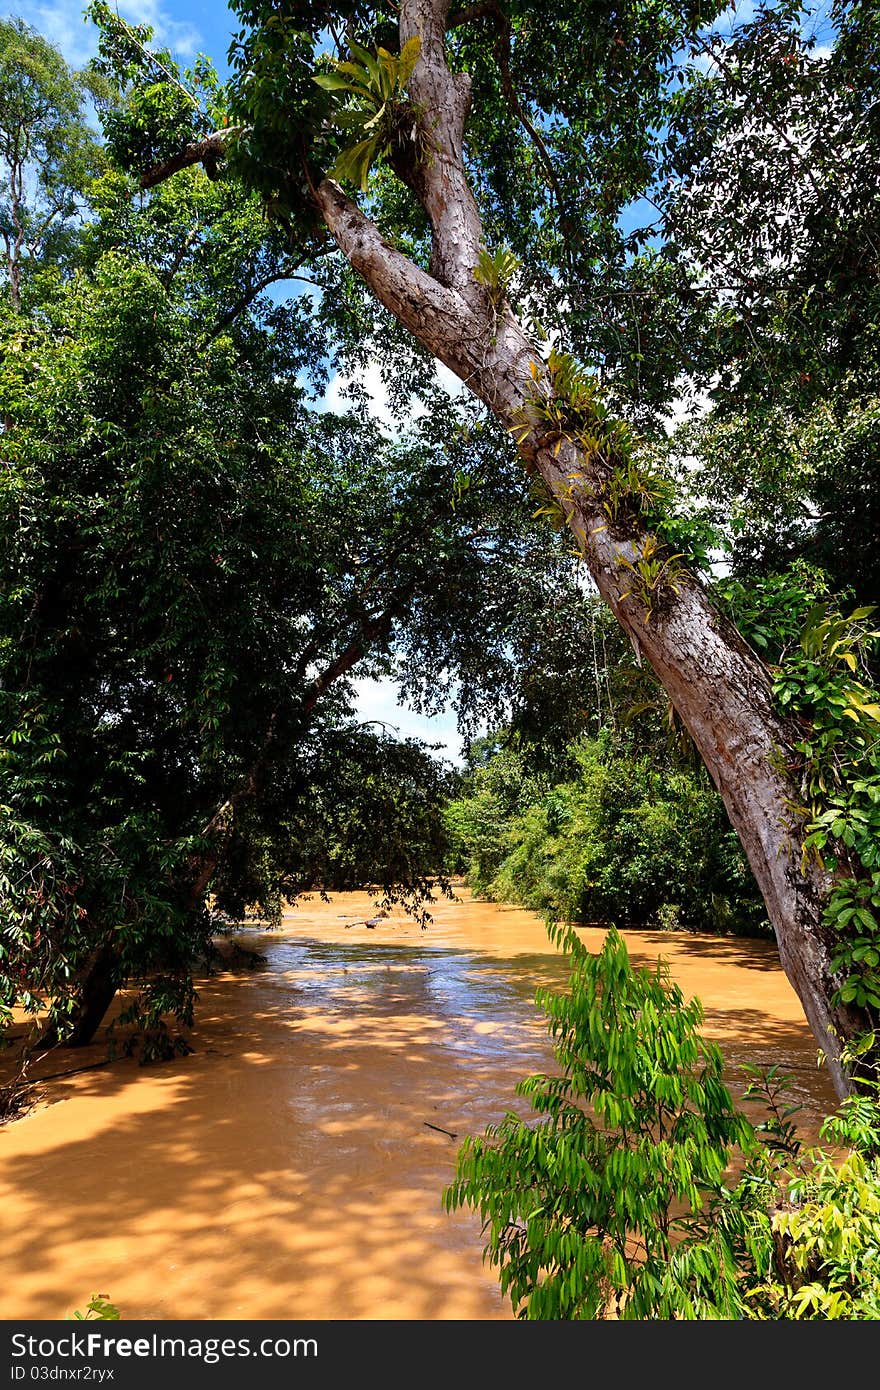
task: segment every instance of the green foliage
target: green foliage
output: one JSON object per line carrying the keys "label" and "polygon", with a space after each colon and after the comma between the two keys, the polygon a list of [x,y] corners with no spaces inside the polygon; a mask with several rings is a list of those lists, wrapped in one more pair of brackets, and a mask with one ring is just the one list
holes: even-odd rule
{"label": "green foliage", "polygon": [[809,415],[812,402],[865,398],[865,387],[877,378],[877,281],[874,273],[878,212],[875,190],[880,149],[875,108],[878,34],[873,6],[838,0],[828,21],[817,4],[762,4],[724,32],[703,31],[694,46],[694,59],[674,97],[659,189],[669,258],[687,270],[690,293],[690,329],[702,370],[719,371],[712,391],[721,406],[745,411],[758,428],[777,411],[788,425]]}
{"label": "green foliage", "polygon": [[[534,1112],[525,1119],[511,1113],[480,1137],[468,1137],[459,1152],[456,1178],[444,1194],[447,1209],[470,1205],[482,1216],[486,1257],[520,1319],[626,1319],[873,1320],[880,1317],[880,1106],[877,1081],[866,1079],[821,1126],[820,1138],[835,1147],[802,1149],[792,1118],[800,1107],[786,1103],[790,1080],[776,1065],[752,1073],[747,1098],[767,1102],[768,1119],[754,1129],[734,1106],[723,1082],[721,1054],[699,1034],[703,1014],[698,1000],[685,1001],[664,968],[632,970],[622,938],[610,930],[599,955],[592,958],[571,930],[560,934],[572,961],[569,993],[539,992],[562,1075],[529,1077],[516,1088]],[[874,1044],[868,1036],[856,1050],[864,1055]]]}
{"label": "green foliage", "polygon": [[418,37],[409,38],[398,57],[379,47],[375,56],[349,37],[348,46],[354,61],[333,61],[334,72],[315,75],[314,80],[325,92],[344,93],[348,100],[346,107],[333,109],[332,120],[343,132],[360,137],[340,153],[329,172],[331,177],[350,181],[366,192],[369,171],[376,159],[386,153],[394,140],[400,138],[402,123],[408,121],[410,139],[416,139],[416,129],[405,98],[405,90],[420,55],[421,42]]}
{"label": "green foliage", "polygon": [[545,780],[530,774],[523,765],[522,760],[511,747],[501,747],[481,766],[475,769],[468,781],[466,793],[451,800],[444,811],[450,842],[450,867],[455,871],[466,873],[471,887],[478,893],[488,893],[492,882],[511,845],[510,831],[512,822],[527,812],[530,805],[546,792]]}
{"label": "green foliage", "polygon": [[499,900],[515,901],[562,919],[747,932],[767,930],[744,857],[717,796],[700,769],[677,768],[662,757],[636,750],[606,733],[597,740],[584,739],[569,749],[570,762],[562,781],[529,778],[513,751],[506,749],[472,774],[465,792],[450,804],[446,817],[473,890]]}
{"label": "green foliage", "polygon": [[880,1277],[878,1273],[878,1234],[880,1230],[880,1166],[854,1151],[840,1164],[827,1155],[816,1155],[810,1176],[792,1182],[788,1196],[795,1205],[774,1215],[773,1231],[784,1248],[789,1283],[769,1282],[757,1288],[755,1297],[779,1319],[880,1319]]}
{"label": "green foliage", "polygon": [[487,1239],[485,1253],[519,1317],[531,1319],[595,1319],[614,1315],[626,1319],[739,1317],[743,1312],[734,1241],[722,1204],[723,1179],[733,1148],[749,1140],[749,1126],[736,1111],[723,1081],[721,1053],[699,1035],[703,1013],[698,1001],[686,1001],[665,970],[632,970],[622,938],[612,929],[598,957],[592,958],[571,932],[565,940],[572,964],[569,994],[540,993],[562,1076],[532,1076],[516,1088],[536,1113],[527,1122],[510,1113],[483,1138],[468,1138],[460,1151],[456,1178],[445,1194],[447,1208],[471,1205],[481,1214]]}
{"label": "green foliage", "polygon": [[793,743],[800,797],[791,810],[797,823],[805,856],[830,871],[831,885],[824,916],[832,947],[831,959],[840,1000],[866,1010],[869,1021],[877,1021],[880,998],[880,700],[873,688],[878,632],[871,626],[872,608],[866,605],[846,613],[830,596],[827,576],[801,560],[785,573],[746,582],[734,578],[721,581],[714,588],[743,633],[773,665],[775,698],[781,711],[795,721]]}
{"label": "green foliage", "polygon": [[644,611],[646,624],[657,613],[669,593],[679,593],[685,571],[680,554],[671,553],[665,544],[652,535],[647,535],[639,546],[638,553],[631,558],[620,556],[619,563],[629,571],[630,588],[620,597],[624,598],[632,594],[638,599]]}
{"label": "green foliage", "polygon": [[834,591],[852,591],[863,603],[880,601],[880,585],[875,540],[878,529],[877,459],[880,455],[880,408],[875,388],[859,386],[851,376],[836,382],[829,398],[788,406],[763,399],[732,409],[718,409],[679,432],[672,448],[682,456],[679,470],[682,486],[702,498],[710,515],[728,539],[736,576],[751,584],[767,573],[784,571],[795,558],[825,572]]}
{"label": "green foliage", "polygon": [[630,433],[625,423],[612,419],[602,399],[598,381],[571,355],[551,348],[546,364],[546,383],[536,363],[531,364],[532,377],[535,384],[529,401],[511,431],[517,443],[536,430],[545,446],[552,445],[557,456],[566,440],[577,444],[589,463],[596,461],[608,468],[612,467],[619,456],[625,456],[630,446]]}
{"label": "green foliage", "polygon": [[400,656],[460,672],[478,644],[481,662],[509,636],[511,608],[498,624],[498,639],[467,646],[461,599],[485,620],[471,559],[506,603],[523,590],[494,574],[498,550],[472,544],[474,499],[451,500],[459,462],[414,447],[389,451],[371,424],[310,414],[290,370],[279,370],[289,343],[254,323],[208,338],[191,311],[190,279],[170,296],[162,275],[115,252],[99,259],[92,277],[75,274],[33,321],[9,320],[0,386],[7,465],[0,476],[3,589],[0,618],[2,800],[0,804],[0,1003],[35,1010],[48,998],[63,1028],[95,950],[112,942],[119,977],[140,983],[136,1009],[150,1046],[162,1050],[161,1016],[192,1017],[191,961],[202,949],[211,925],[195,883],[207,861],[218,909],[277,914],[281,896],[326,883],[374,882],[419,892],[445,855],[438,808],[449,792],[446,773],[420,749],[351,728],[349,669],[393,670],[392,633],[397,630]]}
{"label": "green foliage", "polygon": [[400,903],[423,920],[435,888],[446,888],[444,870],[449,844],[443,806],[455,790],[456,777],[420,743],[347,721],[334,728],[318,727],[308,746],[297,748],[290,759],[302,785],[298,795],[278,788],[254,805],[242,808],[211,886],[217,901],[231,919],[242,919],[258,898],[277,914],[285,899],[316,888],[342,891],[374,887],[385,904]]}
{"label": "green foliage", "polygon": [[880,350],[876,256],[880,223],[876,192],[880,145],[876,100],[878,35],[875,6],[839,0],[828,19],[819,5],[763,4],[721,33],[704,31],[675,97],[657,195],[663,209],[663,284],[679,306],[666,308],[678,329],[653,338],[652,350],[692,358],[688,374],[708,391],[713,409],[680,439],[683,471],[731,537],[734,572],[747,580],[786,568],[795,555],[826,571],[833,591],[850,591],[859,603],[880,602],[878,481]]}
{"label": "green foliage", "polygon": [[[668,67],[697,24],[706,22],[721,5],[696,6],[689,0],[661,0],[648,6],[636,0],[613,6],[602,0],[577,7],[557,3],[541,7],[520,1],[494,9],[453,11],[445,45],[453,70],[468,75],[473,91],[467,138],[469,173],[484,217],[487,246],[507,246],[523,262],[523,300],[586,361],[604,364],[614,378],[620,365],[654,396],[666,388],[668,377],[658,382],[654,357],[637,339],[649,335],[648,298],[671,327],[678,327],[667,306],[671,297],[643,267],[645,240],[622,227],[619,214],[651,181],[669,100]],[[380,45],[392,55],[400,42],[395,9],[351,0],[328,4],[296,2],[280,7],[272,0],[235,0],[242,27],[233,40],[231,118],[240,127],[250,175],[272,205],[294,220],[308,214],[307,168],[313,181],[334,164],[342,144],[329,97],[312,81],[323,51],[332,43],[335,60],[348,61],[351,35],[374,57]],[[415,238],[420,258],[425,247],[424,220],[408,193],[378,171],[370,186],[371,204],[385,235]],[[430,143],[430,112],[423,123]]]}
{"label": "green foliage", "polygon": [[774,694],[782,710],[799,717],[807,727],[793,748],[801,757],[800,780],[804,803],[799,809],[804,856],[813,856],[833,873],[833,883],[824,919],[833,934],[832,967],[839,977],[839,997],[869,1011],[869,1018],[877,1019],[880,1008],[880,707],[880,700],[862,680],[867,654],[880,636],[868,623],[872,608],[858,608],[845,617],[826,602],[815,605],[809,614],[798,646],[788,655],[774,682]]}
{"label": "green foliage", "polygon": [[[779,1108],[789,1078],[772,1075],[772,1071],[754,1083],[753,1094],[771,1097],[772,1111],[764,1146],[754,1150],[733,1196],[755,1234],[754,1259],[743,1264],[743,1281],[749,1317],[761,1320],[874,1320],[880,1317],[880,1277],[877,1254],[880,1243],[880,1094],[876,1079],[863,1075],[855,1090],[821,1126],[820,1139],[833,1145],[831,1151],[820,1146],[803,1149],[788,1118],[798,1107]],[[874,1048],[874,1039],[869,1034],[852,1049],[851,1065]]]}
{"label": "green foliage", "polygon": [[183,70],[168,50],[154,45],[154,30],[147,24],[129,24],[104,0],[94,0],[86,7],[86,15],[99,29],[97,57],[91,60],[90,71],[104,82],[104,90],[98,104],[106,144],[115,162],[124,169],[142,173],[174,155],[201,135],[229,124],[224,94],[212,63],[200,54],[191,70]]}
{"label": "green foliage", "polygon": [[[305,385],[325,386],[338,326],[333,296],[269,301],[260,291],[297,271],[297,251],[228,170],[216,183],[193,169],[136,201],[128,177],[112,169],[87,188],[91,217],[62,259],[39,258],[21,311],[0,316],[4,464],[0,485],[0,1022],[17,1006],[65,1032],[100,960],[112,955],[112,983],[132,986],[123,1017],[139,1027],[141,1055],[159,1057],[186,1045],[167,1028],[193,1018],[192,961],[204,958],[215,921],[205,909],[206,890],[220,919],[256,913],[275,920],[283,899],[310,888],[372,884],[417,906],[447,853],[440,809],[452,792],[453,777],[426,749],[355,722],[351,674],[395,677],[411,699],[431,709],[453,689],[463,718],[476,722],[518,688],[517,654],[530,644],[546,652],[547,603],[573,613],[582,599],[561,556],[537,531],[498,460],[498,434],[484,428],[466,438],[449,398],[394,443],[368,417],[311,411]],[[102,56],[130,114],[163,67],[171,88],[185,79],[140,31],[103,16]],[[214,90],[207,78],[201,116],[211,114]],[[113,99],[101,113],[113,140]]]}
{"label": "green foliage", "polygon": [[619,526],[624,520],[626,513],[634,509],[644,516],[654,516],[662,513],[664,507],[672,502],[673,490],[671,482],[651,468],[640,464],[631,454],[626,453],[615,464],[605,484],[602,501],[604,509],[612,526]]}
{"label": "green foliage", "polygon": [[454,68],[470,74],[474,98],[468,124],[469,162],[490,245],[508,244],[524,265],[522,282],[546,329],[566,342],[581,360],[599,366],[608,382],[637,382],[642,395],[665,395],[668,379],[657,380],[662,354],[650,351],[655,325],[678,328],[666,306],[670,295],[643,269],[646,235],[642,220],[619,215],[650,183],[670,91],[668,80],[671,59],[687,45],[690,29],[709,20],[715,9],[675,3],[602,3],[537,5],[520,1],[502,6],[502,20],[490,14],[460,24],[446,37]]}
{"label": "green foliage", "polygon": [[0,237],[4,250],[4,268],[13,305],[20,304],[27,277],[41,257],[59,255],[68,243],[79,218],[81,192],[105,161],[85,118],[85,101],[94,85],[82,74],[72,72],[57,50],[19,18],[0,20]]}
{"label": "green foliage", "polygon": [[493,253],[485,247],[481,248],[476,266],[473,272],[475,280],[486,289],[493,304],[498,307],[507,294],[514,278],[521,265],[519,258],[506,246],[500,246]]}
{"label": "green foliage", "polygon": [[70,1316],[68,1320],[119,1320],[121,1316],[117,1307],[111,1302],[106,1294],[93,1294],[87,1304],[85,1312],[76,1309]]}
{"label": "green foliage", "polygon": [[751,576],[747,580],[731,577],[716,580],[712,586],[712,595],[746,639],[771,666],[779,665],[787,653],[799,646],[802,632],[810,612],[829,597],[829,579],[823,571],[798,559],[784,571]]}
{"label": "green foliage", "polygon": [[341,146],[338,134],[328,121],[336,103],[314,83],[318,34],[299,26],[294,15],[277,13],[271,5],[239,4],[236,11],[246,21],[259,12],[259,22],[252,28],[233,33],[229,54],[230,73],[229,119],[240,130],[231,152],[231,164],[248,185],[261,196],[268,211],[290,229],[313,236],[319,225],[308,181],[332,165]]}
{"label": "green foliage", "polygon": [[[693,519],[677,518],[673,512],[674,486],[648,462],[637,458],[637,443],[627,423],[613,418],[601,400],[598,381],[569,355],[552,349],[548,356],[545,384],[535,363],[531,365],[534,389],[511,432],[520,443],[535,432],[543,446],[551,446],[558,457],[565,442],[576,445],[584,460],[583,467],[569,474],[560,489],[551,495],[542,483],[532,485],[541,495],[542,505],[534,515],[546,518],[557,530],[573,530],[583,550],[586,539],[581,526],[574,520],[576,496],[584,491],[599,502],[612,533],[623,538],[652,527],[652,532],[639,538],[637,554],[619,557],[619,564],[629,570],[630,586],[623,596],[634,595],[642,606],[646,623],[656,616],[670,595],[679,593],[686,573],[685,562],[689,558],[696,568],[708,566],[708,550],[714,536]],[[669,542],[681,539],[690,552],[675,551]]]}

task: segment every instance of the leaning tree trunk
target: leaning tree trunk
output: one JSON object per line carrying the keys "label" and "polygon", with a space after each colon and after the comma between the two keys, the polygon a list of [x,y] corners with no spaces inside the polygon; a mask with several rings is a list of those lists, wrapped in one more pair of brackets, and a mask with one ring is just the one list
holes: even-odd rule
{"label": "leaning tree trunk", "polygon": [[867,1030],[868,1021],[859,1009],[834,1001],[837,984],[830,966],[830,940],[821,918],[828,883],[819,868],[804,863],[791,808],[800,798],[785,761],[793,763],[793,732],[774,710],[767,669],[730,623],[719,614],[696,579],[685,573],[650,616],[633,590],[631,565],[640,555],[648,533],[635,524],[624,537],[612,534],[602,505],[607,473],[572,440],[548,440],[532,407],[537,393],[551,394],[549,375],[506,301],[499,303],[473,277],[482,243],[481,220],[467,181],[462,151],[470,94],[469,77],[450,73],[443,54],[448,0],[401,0],[400,45],[415,34],[421,39],[420,58],[410,83],[413,113],[421,126],[421,148],[431,154],[420,160],[417,144],[395,150],[394,167],[425,208],[434,234],[430,274],[388,244],[378,229],[331,179],[324,179],[314,192],[321,214],[338,246],[378,299],[421,343],[446,365],[517,435],[522,453],[567,514],[597,588],[637,648],[647,657],[698,747],[741,840],[766,903],[786,973],[798,995],[840,1095],[849,1089],[840,1057],[842,1042]]}
{"label": "leaning tree trunk", "polygon": [[43,1034],[40,1040],[40,1046],[55,1046],[59,1044],[73,1048],[85,1046],[92,1041],[106,1014],[116,994],[118,985],[118,956],[109,944],[104,944],[93,955],[82,975],[72,1016],[72,1028],[63,1032],[55,1025],[51,1025]]}
{"label": "leaning tree trunk", "polygon": [[[193,914],[202,910],[209,886],[221,862],[227,834],[232,827],[236,809],[257,795],[272,761],[282,756],[284,750],[278,747],[277,711],[271,718],[259,752],[238,786],[214,813],[201,831],[202,849],[190,859],[179,889],[185,910]],[[40,1040],[40,1046],[82,1047],[92,1041],[125,977],[125,970],[120,953],[108,943],[100,947],[89,959],[79,978],[69,1031],[62,1032],[56,1025],[46,1029]],[[371,643],[388,635],[395,619],[410,597],[410,589],[400,588],[381,612],[361,615],[354,635],[307,685],[295,713],[304,728],[324,694],[363,658]]]}

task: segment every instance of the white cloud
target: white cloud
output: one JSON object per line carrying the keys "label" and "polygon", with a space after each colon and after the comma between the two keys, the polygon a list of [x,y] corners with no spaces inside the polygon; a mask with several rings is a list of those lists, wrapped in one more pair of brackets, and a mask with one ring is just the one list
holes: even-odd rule
{"label": "white cloud", "polygon": [[95,30],[93,24],[84,22],[81,3],[66,3],[62,0],[47,4],[31,3],[26,1],[16,6],[16,12],[23,20],[57,47],[72,66],[80,67],[95,53]]}
{"label": "white cloud", "polygon": [[[97,30],[91,22],[83,22],[83,0],[24,0],[13,7],[21,18],[53,43],[73,67],[81,67],[95,54]],[[153,27],[157,44],[169,47],[176,57],[187,59],[197,53],[201,40],[199,32],[190,22],[174,20],[160,0],[129,0],[119,9],[122,17],[133,23],[147,24]]]}
{"label": "white cloud", "polygon": [[672,434],[679,425],[707,414],[712,409],[712,399],[708,390],[698,390],[687,379],[683,378],[678,381],[675,395],[664,417],[663,424],[667,435]]}
{"label": "white cloud", "polygon": [[179,21],[170,17],[160,0],[126,0],[123,12],[124,18],[135,23],[146,24],[152,27],[157,41],[169,47],[177,57],[188,58],[195,56],[202,38],[197,28],[188,21]]}
{"label": "white cloud", "polygon": [[457,731],[455,715],[451,710],[432,717],[421,716],[409,706],[398,702],[396,685],[390,680],[363,679],[355,682],[356,704],[356,716],[361,722],[380,722],[398,736],[419,738],[430,744],[440,744],[439,753],[458,763],[462,762],[462,740]]}
{"label": "white cloud", "polygon": [[[388,390],[383,379],[379,361],[372,361],[357,383],[360,388],[365,388],[369,399],[368,409],[370,416],[389,432],[398,434],[401,424],[395,418],[391,410]],[[349,374],[337,373],[331,380],[318,408],[335,413],[344,413],[355,408],[356,404],[345,392],[353,379]],[[466,389],[460,379],[442,363],[438,361],[434,363],[437,383],[453,398],[466,396]],[[413,422],[426,414],[426,407],[419,399],[411,398],[409,420]]]}
{"label": "white cloud", "polygon": [[[396,427],[390,407],[388,392],[384,382],[378,362],[372,362],[368,367],[358,383],[359,386],[366,389],[369,399],[369,415],[384,427],[392,431]],[[345,413],[355,408],[355,402],[346,393],[346,388],[352,381],[352,377],[338,372],[331,380],[321,404],[322,409],[335,413]]]}

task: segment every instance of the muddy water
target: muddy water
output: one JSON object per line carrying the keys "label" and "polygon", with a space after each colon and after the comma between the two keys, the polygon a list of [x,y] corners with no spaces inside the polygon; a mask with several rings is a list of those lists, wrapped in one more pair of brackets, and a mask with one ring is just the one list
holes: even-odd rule
{"label": "muddy water", "polygon": [[[312,900],[287,915],[281,933],[247,932],[243,942],[266,958],[264,971],[216,976],[202,984],[195,1055],[163,1067],[140,1070],[126,1060],[47,1085],[42,1106],[0,1132],[0,1231],[5,1269],[0,1285],[0,1318],[63,1317],[99,1289],[114,1298],[126,1318],[294,1318],[499,1319],[510,1315],[481,1263],[479,1225],[470,1214],[445,1215],[439,1193],[453,1172],[458,1136],[480,1130],[512,1104],[516,1079],[552,1063],[541,1018],[531,1001],[537,984],[563,983],[565,966],[536,917],[517,909],[475,903],[443,904],[427,933],[402,916],[363,926],[372,909],[366,896],[338,895],[328,904]],[[834,1102],[823,1073],[816,1071],[814,1043],[769,944],[629,932],[632,957],[644,962],[663,952],[686,993],[698,993],[707,1007],[707,1031],[722,1042],[733,1063],[781,1061],[794,1075],[808,1131]],[[602,933],[587,931],[590,947],[599,946]]]}

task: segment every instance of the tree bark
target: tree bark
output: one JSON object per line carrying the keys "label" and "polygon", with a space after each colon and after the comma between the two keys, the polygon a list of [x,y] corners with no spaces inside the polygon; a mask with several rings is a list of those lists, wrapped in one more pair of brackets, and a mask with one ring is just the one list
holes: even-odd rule
{"label": "tree bark", "polygon": [[798,995],[840,1096],[849,1090],[849,1079],[840,1061],[841,1045],[870,1026],[858,1008],[832,1002],[838,985],[830,966],[830,938],[821,920],[828,884],[820,868],[803,862],[793,807],[801,799],[791,773],[793,732],[774,710],[768,670],[731,624],[715,609],[697,580],[687,573],[650,616],[633,590],[631,564],[639,557],[648,532],[633,525],[624,537],[613,534],[602,506],[605,477],[574,441],[548,440],[531,408],[536,390],[548,395],[552,387],[538,351],[528,339],[507,303],[496,304],[472,274],[483,242],[481,219],[468,183],[462,152],[470,94],[469,77],[449,71],[444,52],[448,0],[401,0],[400,43],[418,34],[422,48],[409,88],[429,158],[420,160],[396,151],[393,165],[427,212],[433,232],[432,270],[425,272],[384,240],[379,230],[333,180],[324,179],[314,192],[317,205],[337,245],[377,298],[421,344],[452,370],[510,429],[532,420],[519,449],[564,509],[598,589],[637,648],[647,657],[698,747],[742,843],[766,903],[787,976]]}
{"label": "tree bark", "polygon": [[161,182],[172,174],[195,164],[202,164],[210,178],[217,178],[217,165],[224,155],[229,137],[236,132],[236,128],[227,128],[221,131],[217,131],[187,145],[169,160],[146,171],[141,178],[141,188],[146,190]]}
{"label": "tree bark", "polygon": [[117,954],[109,944],[104,944],[96,952],[82,978],[81,986],[73,1016],[73,1030],[62,1035],[56,1027],[49,1028],[41,1037],[40,1046],[55,1046],[59,1044],[65,1047],[75,1048],[88,1045],[93,1039],[105,1016],[117,992],[118,982],[117,972],[118,962]]}

